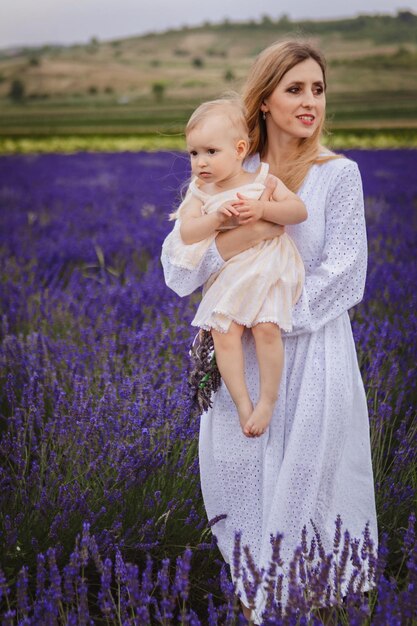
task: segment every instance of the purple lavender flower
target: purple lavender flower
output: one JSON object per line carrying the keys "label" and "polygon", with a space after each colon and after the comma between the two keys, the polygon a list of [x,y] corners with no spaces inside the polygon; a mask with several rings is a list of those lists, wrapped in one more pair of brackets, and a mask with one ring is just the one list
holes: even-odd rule
{"label": "purple lavender flower", "polygon": [[187,601],[189,593],[189,587],[190,583],[189,578],[191,567],[191,563],[192,553],[191,549],[187,548],[182,556],[177,557],[176,566],[175,578],[173,588],[183,601]]}
{"label": "purple lavender flower", "polygon": [[101,575],[101,583],[100,590],[98,594],[98,600],[101,611],[107,619],[112,619],[115,617],[114,612],[114,604],[111,591],[112,575],[112,570],[113,566],[111,561],[108,557],[104,562]]}
{"label": "purple lavender flower", "polygon": [[[187,175],[187,162],[182,154],[140,154],[0,157],[0,253],[1,293],[0,398],[2,430],[0,448],[0,550],[9,586],[0,573],[1,619],[6,624],[22,619],[18,605],[40,623],[56,623],[65,609],[68,623],[78,623],[78,617],[100,612],[97,589],[90,589],[90,570],[103,581],[103,603],[110,602],[110,561],[114,562],[115,582],[122,621],[150,624],[163,599],[167,609],[181,599],[183,620],[196,623],[195,613],[211,591],[220,624],[237,623],[238,603],[233,585],[219,562],[214,534],[226,511],[206,524],[199,483],[197,449],[198,422],[192,414],[186,379],[188,347],[192,334],[189,324],[195,307],[194,298],[179,299],[165,287],[158,259],[162,240],[171,226],[165,217],[176,202],[175,191]],[[415,151],[348,151],[360,167],[364,182],[369,243],[369,269],[365,298],[352,314],[353,329],[368,397],[378,513],[383,543],[378,555],[367,528],[362,539],[351,537],[348,547],[338,518],[333,548],[304,531],[294,571],[294,612],[284,617],[288,578],[284,577],[278,549],[262,579],[263,591],[268,590],[271,626],[282,619],[302,621],[308,604],[333,600],[337,584],[350,590],[344,608],[352,625],[371,618],[374,624],[401,623],[415,613],[416,565],[413,464],[417,454],[416,417],[416,345],[408,339],[417,333],[415,278]],[[194,545],[191,569],[181,560],[178,589],[158,587],[158,576],[164,559],[185,559],[178,545]],[[250,594],[258,566],[241,557]],[[34,589],[32,599],[24,588]],[[82,536],[75,542],[83,521]]]}
{"label": "purple lavender flower", "polygon": [[17,610],[21,617],[27,619],[31,607],[31,603],[28,596],[28,570],[27,566],[23,566],[19,573],[17,581]]}

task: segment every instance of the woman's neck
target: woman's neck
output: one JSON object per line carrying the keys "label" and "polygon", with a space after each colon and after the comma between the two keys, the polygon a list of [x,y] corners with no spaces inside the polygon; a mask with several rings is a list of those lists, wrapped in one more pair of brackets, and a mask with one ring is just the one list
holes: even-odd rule
{"label": "woman's neck", "polygon": [[278,177],[283,163],[287,168],[288,162],[293,159],[294,152],[297,146],[298,139],[290,136],[279,133],[268,133],[268,141],[261,159],[269,163],[271,174],[277,175]]}

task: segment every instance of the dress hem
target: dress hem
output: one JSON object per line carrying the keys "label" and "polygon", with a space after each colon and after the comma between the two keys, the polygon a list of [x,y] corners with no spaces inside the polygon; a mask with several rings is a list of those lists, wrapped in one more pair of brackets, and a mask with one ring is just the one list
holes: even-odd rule
{"label": "dress hem", "polygon": [[[254,322],[250,322],[239,320],[231,316],[215,311],[215,313],[222,315],[232,322],[250,329],[259,324],[266,323],[272,323],[277,325],[282,331],[287,332],[291,332],[293,327],[292,326],[284,325],[280,324],[276,319],[269,318],[265,318],[258,320]],[[191,323],[192,326],[200,328],[208,331],[215,330],[220,333],[225,334],[229,331],[219,326],[205,324],[203,323],[199,323],[193,320]]]}

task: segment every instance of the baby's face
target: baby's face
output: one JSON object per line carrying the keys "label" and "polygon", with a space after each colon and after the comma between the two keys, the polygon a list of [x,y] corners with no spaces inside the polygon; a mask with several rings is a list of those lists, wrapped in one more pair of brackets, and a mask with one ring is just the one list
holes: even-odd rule
{"label": "baby's face", "polygon": [[192,174],[205,182],[219,183],[228,178],[241,168],[242,158],[238,148],[239,141],[236,140],[236,134],[228,118],[218,115],[208,117],[188,133],[186,138],[188,151],[190,155]]}

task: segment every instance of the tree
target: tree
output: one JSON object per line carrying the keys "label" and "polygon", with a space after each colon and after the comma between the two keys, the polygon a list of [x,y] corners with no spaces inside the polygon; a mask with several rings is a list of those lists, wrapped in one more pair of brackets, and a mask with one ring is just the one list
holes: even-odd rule
{"label": "tree", "polygon": [[285,14],[282,14],[278,22],[278,25],[282,27],[288,27],[291,25],[291,21],[288,15],[288,14],[283,13]]}
{"label": "tree", "polygon": [[14,79],[11,83],[9,94],[10,99],[15,102],[22,102],[25,97],[25,86],[23,82],[19,79]]}
{"label": "tree", "polygon": [[262,25],[266,26],[270,26],[273,24],[272,20],[270,16],[266,14],[263,14],[262,17],[261,21]]}
{"label": "tree", "polygon": [[152,84],[152,92],[154,96],[157,101],[161,101],[163,99],[165,90],[165,84],[161,82],[156,82]]}
{"label": "tree", "polygon": [[87,49],[89,53],[95,53],[98,51],[99,47],[99,40],[94,36],[93,38],[92,36],[88,45]]}
{"label": "tree", "polygon": [[410,11],[406,10],[400,10],[398,11],[397,12],[397,18],[401,21],[411,23],[417,21],[417,15]]}
{"label": "tree", "polygon": [[196,57],[192,59],[192,64],[194,67],[201,68],[204,66],[204,61],[203,59],[199,57]]}

